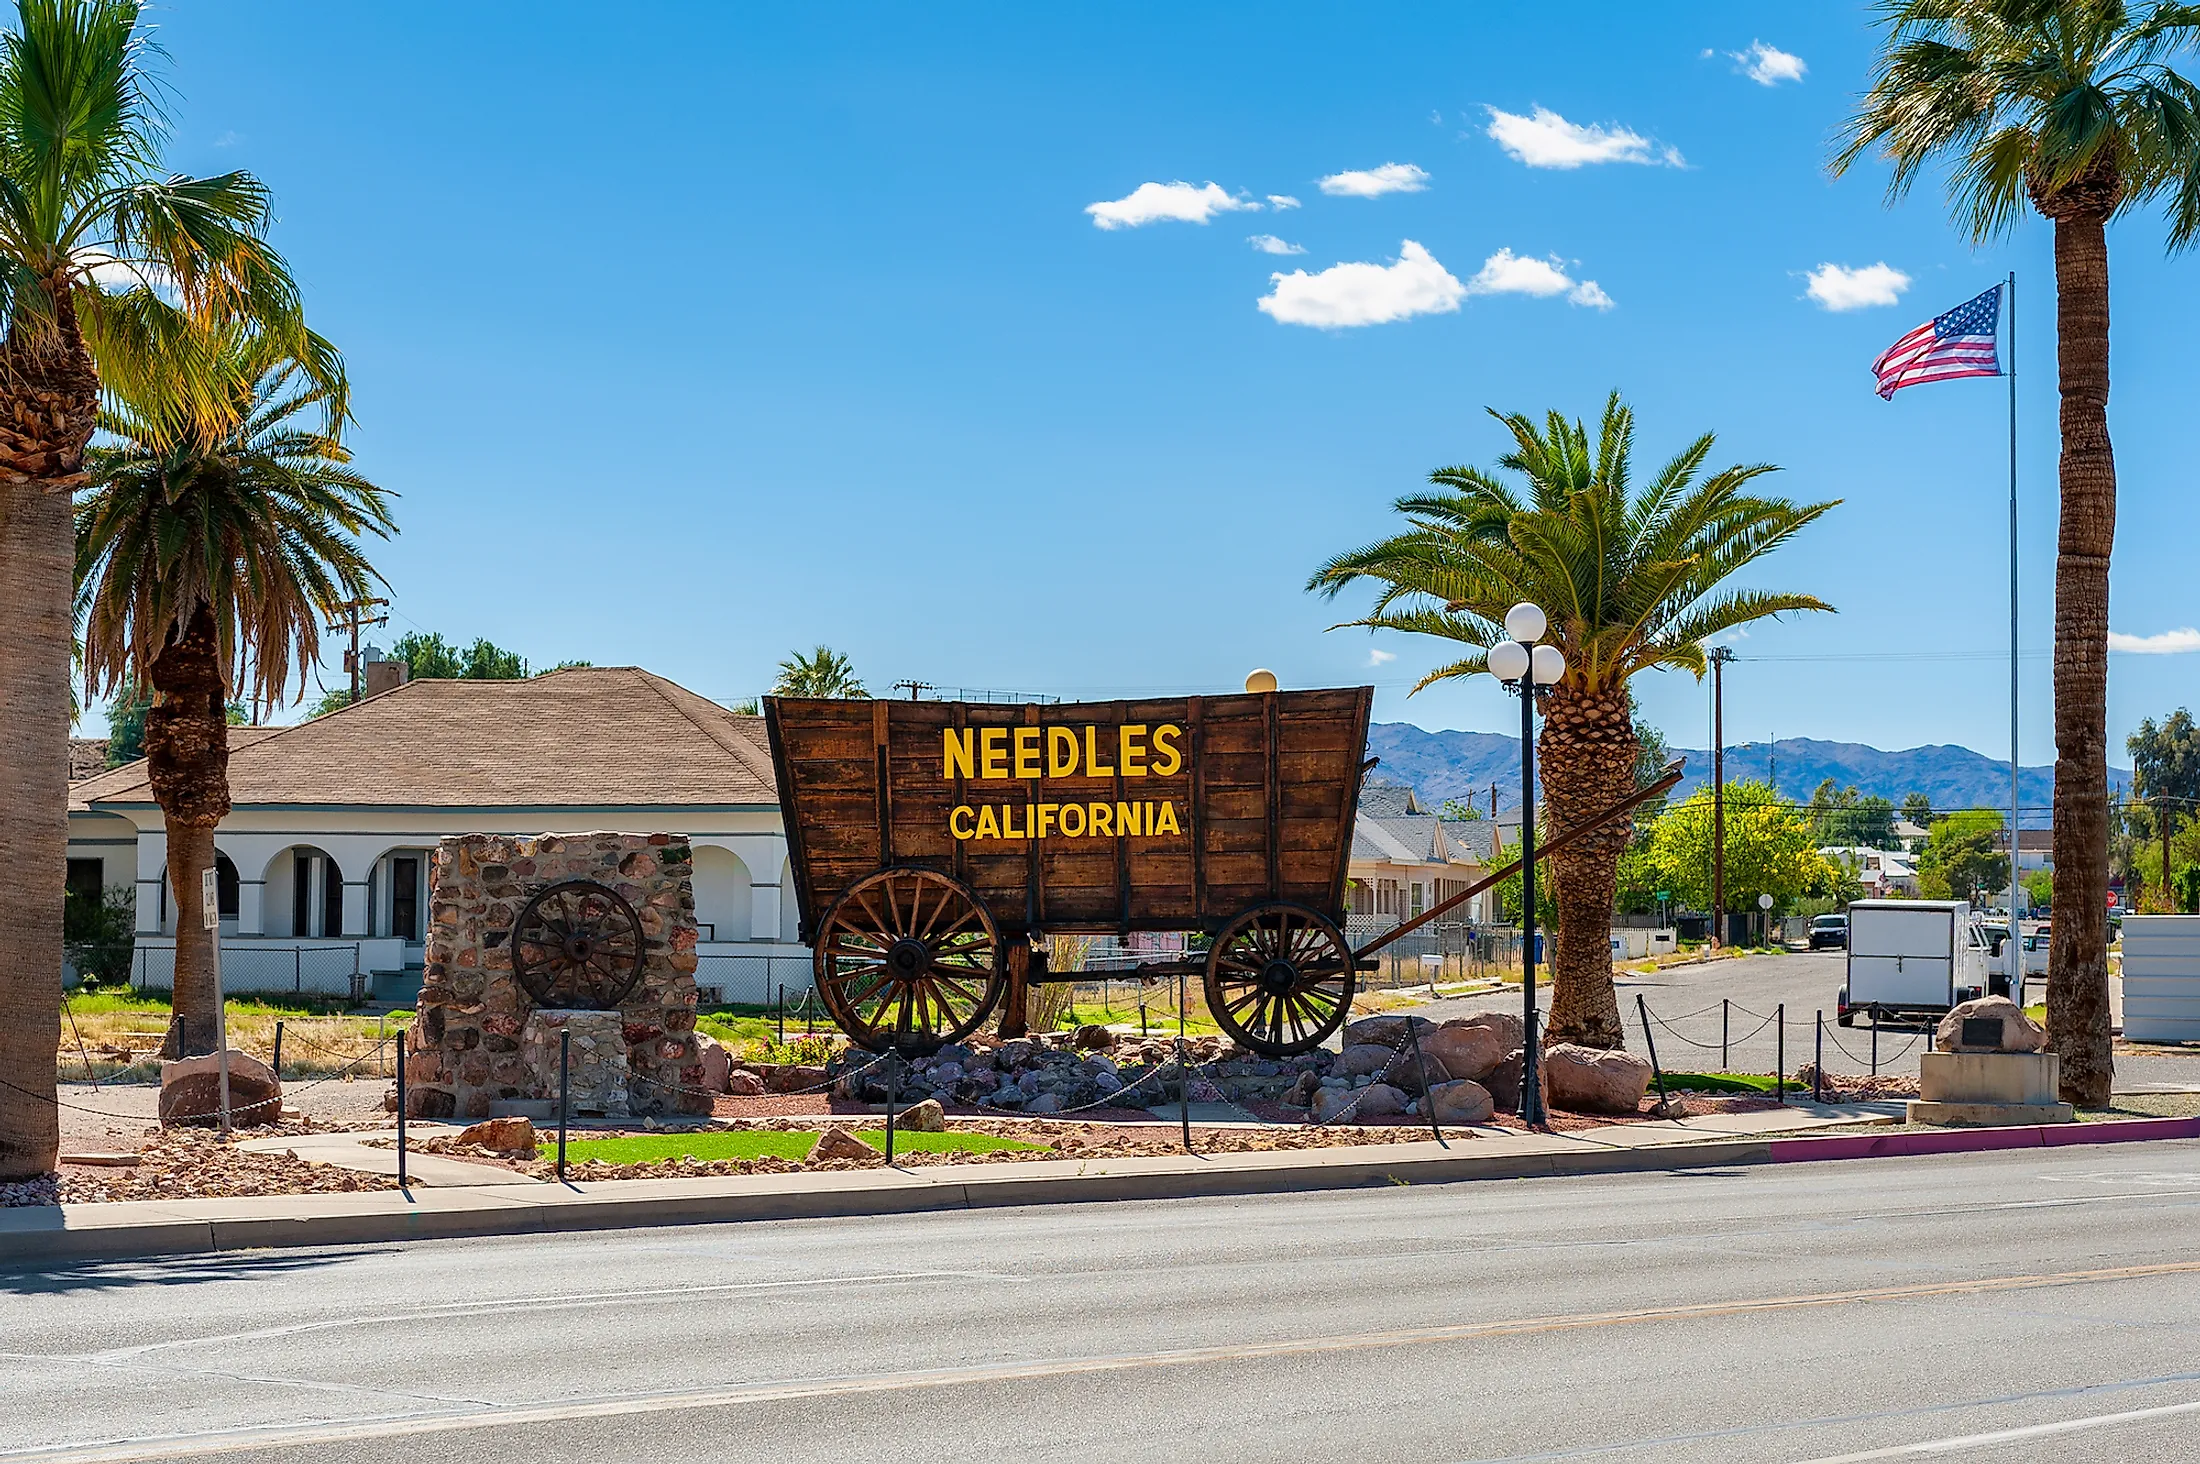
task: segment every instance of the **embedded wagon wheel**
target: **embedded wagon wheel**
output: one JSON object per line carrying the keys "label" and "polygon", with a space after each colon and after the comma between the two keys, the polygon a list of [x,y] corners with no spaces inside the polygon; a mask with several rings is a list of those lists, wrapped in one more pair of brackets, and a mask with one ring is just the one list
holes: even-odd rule
{"label": "embedded wagon wheel", "polygon": [[614,1010],[642,979],[645,939],[636,911],[614,890],[589,880],[568,880],[543,888],[522,908],[510,935],[513,977],[539,1007]]}
{"label": "embedded wagon wheel", "polygon": [[1356,984],[1353,956],[1343,933],[1329,920],[1304,906],[1270,901],[1242,912],[1215,941],[1209,952],[1204,988],[1208,1005],[1221,1029],[1244,1047],[1269,1058],[1291,1055],[1315,1049],[1346,1021]]}
{"label": "embedded wagon wheel", "polygon": [[834,905],[820,927],[814,957],[818,993],[835,1021],[856,1044],[876,1053],[893,1047],[908,1055],[930,1051],[974,1033],[999,1003],[1005,982],[1001,941],[992,917],[972,890],[952,878],[924,869],[899,868],[880,871],[853,885]]}

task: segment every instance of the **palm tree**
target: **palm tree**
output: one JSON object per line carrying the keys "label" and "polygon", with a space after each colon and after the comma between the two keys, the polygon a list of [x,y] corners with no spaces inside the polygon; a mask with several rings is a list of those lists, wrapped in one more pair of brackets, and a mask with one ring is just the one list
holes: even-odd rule
{"label": "palm tree", "polygon": [[267,703],[286,699],[287,682],[319,659],[319,627],[345,604],[368,595],[377,581],[358,536],[393,532],[386,494],[347,466],[351,457],[334,435],[343,422],[343,389],[314,383],[278,346],[231,330],[210,360],[232,397],[230,426],[211,438],[166,405],[112,392],[99,424],[112,440],[89,450],[91,490],[78,506],[76,580],[87,684],[147,684],[155,695],[143,732],[149,782],[165,821],[170,879],[178,909],[172,1043],[179,1056],[213,1050],[215,1022],[210,939],[199,917],[201,872],[214,866],[214,830],[231,808],[227,779],[229,705],[240,686]]}
{"label": "palm tree", "polygon": [[[1517,602],[1533,601],[1550,615],[1548,638],[1567,658],[1566,677],[1539,697],[1545,720],[1538,744],[1546,808],[1553,831],[1562,831],[1636,791],[1639,742],[1632,723],[1628,680],[1641,671],[1673,666],[1703,677],[1709,637],[1784,611],[1831,609],[1814,596],[1720,587],[1835,505],[1755,496],[1743,490],[1771,466],[1732,466],[1698,479],[1715,439],[1707,432],[1637,490],[1631,487],[1632,413],[1612,394],[1596,440],[1554,411],[1541,429],[1526,415],[1495,413],[1516,442],[1498,466],[1524,479],[1524,494],[1483,469],[1450,466],[1430,474],[1438,492],[1401,498],[1394,506],[1413,523],[1408,531],[1330,560],[1308,585],[1330,597],[1362,578],[1381,587],[1371,614],[1346,624],[1439,636],[1472,647],[1464,658],[1431,670],[1413,689],[1487,671],[1486,650],[1506,638],[1502,617]],[[1632,822],[1622,819],[1552,857],[1558,922],[1551,1038],[1600,1047],[1624,1047],[1608,941],[1620,857],[1630,842]]]}
{"label": "palm tree", "polygon": [[868,694],[862,682],[854,674],[850,658],[821,644],[807,655],[797,652],[779,664],[779,675],[772,690],[772,695],[799,698],[865,698]]}
{"label": "palm tree", "polygon": [[2026,203],[2054,224],[2061,407],[2060,518],[2055,601],[2054,701],[2057,756],[2053,812],[2054,860],[2060,887],[2048,991],[2050,1036],[2061,1057],[2062,1096],[2079,1104],[2106,1104],[2112,1081],[2105,918],[2108,842],[2106,671],[2109,571],[2115,528],[2115,473],[2106,413],[2109,390],[2109,300],[2105,227],[2109,220],[2147,202],[2167,203],[2170,248],[2182,249],[2200,238],[2200,91],[2163,59],[2200,41],[2200,6],[2118,0],[1891,0],[1882,7],[1886,34],[1872,83],[1833,162],[1837,175],[1873,151],[1890,161],[1889,201],[1901,198],[1935,158],[1949,163],[1949,205],[1960,226],[1980,242],[2013,229]]}
{"label": "palm tree", "polygon": [[[50,1171],[58,1152],[58,1113],[53,1105],[64,888],[36,871],[61,869],[72,646],[73,491],[86,481],[84,454],[96,424],[101,389],[129,386],[138,400],[159,400],[214,430],[224,406],[199,373],[166,370],[189,325],[242,319],[311,360],[294,283],[265,238],[271,202],[261,183],[241,171],[203,179],[169,174],[159,165],[163,134],[137,0],[17,0],[17,28],[0,37],[0,600],[10,619],[0,653],[0,865],[19,885],[0,933],[0,1181]],[[103,278],[139,281],[138,287],[110,292]]]}

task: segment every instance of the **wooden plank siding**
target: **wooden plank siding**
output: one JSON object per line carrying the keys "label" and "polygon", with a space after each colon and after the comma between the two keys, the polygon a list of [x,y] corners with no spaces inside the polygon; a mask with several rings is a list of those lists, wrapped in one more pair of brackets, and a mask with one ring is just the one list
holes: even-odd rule
{"label": "wooden plank siding", "polygon": [[[887,864],[917,866],[947,874],[974,888],[1004,932],[1216,930],[1250,905],[1279,898],[1308,906],[1339,922],[1373,691],[1361,688],[1039,706],[878,700],[855,702],[766,698],[765,710],[805,941],[844,890]],[[1173,804],[1178,832],[1067,836],[1057,827],[1035,839],[1023,828],[1029,807],[1042,803],[1072,806],[1070,824],[1089,827],[1092,805],[1118,806]],[[947,768],[948,734],[968,730],[975,750],[988,728],[998,729],[1013,774],[1019,729],[1028,761],[1034,735],[1041,777],[986,777]],[[1023,838],[956,839],[949,830],[955,809],[1005,806]],[[1127,772],[1117,728],[1147,726],[1148,773]],[[1152,727],[1178,727],[1176,772],[1153,774]],[[1072,729],[1080,752],[1068,774],[1051,773],[1054,729]]]}

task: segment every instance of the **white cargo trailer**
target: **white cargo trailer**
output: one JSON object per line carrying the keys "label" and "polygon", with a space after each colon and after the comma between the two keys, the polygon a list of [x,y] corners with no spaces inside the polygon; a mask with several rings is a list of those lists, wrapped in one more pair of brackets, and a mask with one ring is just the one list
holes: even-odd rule
{"label": "white cargo trailer", "polygon": [[1938,1017],[1959,1003],[1985,995],[1988,983],[1988,948],[1966,901],[1885,900],[1852,902],[1848,908],[1847,978],[1837,1001],[1837,1022],[1852,1027],[1859,1011],[1876,1018],[1910,1019]]}

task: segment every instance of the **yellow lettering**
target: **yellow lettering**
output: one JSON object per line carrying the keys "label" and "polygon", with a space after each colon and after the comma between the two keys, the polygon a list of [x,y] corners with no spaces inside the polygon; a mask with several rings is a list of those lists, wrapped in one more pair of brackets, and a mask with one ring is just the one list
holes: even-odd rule
{"label": "yellow lettering", "polygon": [[1018,827],[1014,816],[1017,806],[1013,804],[1002,805],[1002,838],[1007,839],[1023,839],[1028,837],[1027,829]]}
{"label": "yellow lettering", "polygon": [[1155,805],[1155,812],[1150,825],[1153,835],[1177,834],[1181,832],[1172,802],[1163,801]]}
{"label": "yellow lettering", "polygon": [[1055,726],[1047,728],[1047,776],[1057,778],[1075,776],[1078,764],[1078,740],[1075,731],[1068,727]]}
{"label": "yellow lettering", "polygon": [[1040,775],[1040,745],[1041,729],[1030,726],[1020,726],[1014,729],[1014,749],[1015,776],[1020,779],[1037,779]]}
{"label": "yellow lettering", "polygon": [[1088,825],[1090,833],[1096,837],[1114,837],[1113,807],[1108,803],[1102,802],[1094,802],[1089,805]]}
{"label": "yellow lettering", "polygon": [[1118,837],[1142,836],[1145,831],[1142,804],[1130,802],[1118,802],[1115,806],[1115,822]]}
{"label": "yellow lettering", "polygon": [[974,837],[976,830],[968,825],[974,811],[969,805],[958,805],[950,813],[950,833],[956,840],[968,840]]}
{"label": "yellow lettering", "polygon": [[1097,756],[1097,728],[1089,724],[1085,729],[1085,750],[1086,756],[1085,775],[1089,777],[1112,777],[1116,773],[1113,767],[1099,763]]}
{"label": "yellow lettering", "polygon": [[978,812],[977,831],[975,836],[978,840],[999,839],[1002,835],[994,806],[987,805],[980,808]]}
{"label": "yellow lettering", "polygon": [[948,728],[944,734],[943,778],[950,779],[960,776],[967,778],[975,775],[973,756],[973,730]]}
{"label": "yellow lettering", "polygon": [[1144,760],[1146,753],[1144,743],[1147,727],[1143,724],[1127,724],[1118,727],[1119,759],[1123,777],[1144,777],[1148,773]]}
{"label": "yellow lettering", "polygon": [[[1060,806],[1058,817],[1061,831],[1064,836],[1073,838],[1083,836],[1086,832],[1087,824],[1084,804],[1067,803]],[[1073,815],[1076,826],[1072,826]]]}
{"label": "yellow lettering", "polygon": [[1182,757],[1175,740],[1181,735],[1181,729],[1172,724],[1162,724],[1155,728],[1152,735],[1153,760],[1150,767],[1151,773],[1156,776],[1172,776],[1182,768]]}
{"label": "yellow lettering", "polygon": [[1006,760],[1006,745],[1007,729],[999,726],[989,726],[980,729],[978,736],[982,772],[980,776],[986,780],[1006,779],[1009,775]]}
{"label": "yellow lettering", "polygon": [[1051,830],[1060,805],[1049,802],[1042,802],[1035,805],[1033,834],[1034,838],[1044,838]]}

